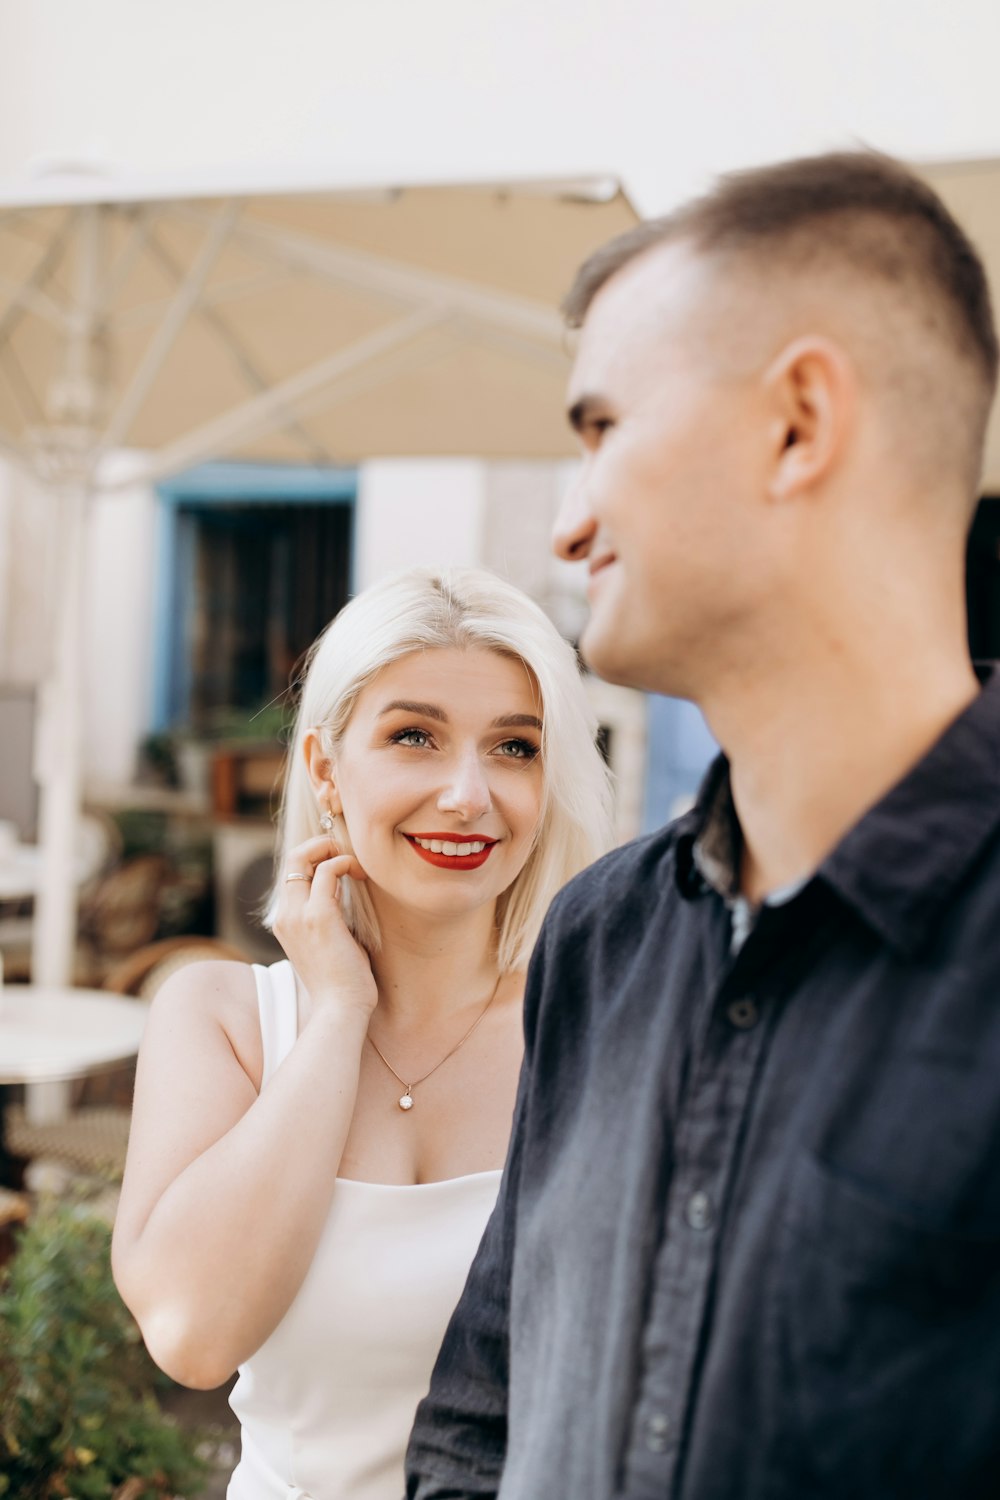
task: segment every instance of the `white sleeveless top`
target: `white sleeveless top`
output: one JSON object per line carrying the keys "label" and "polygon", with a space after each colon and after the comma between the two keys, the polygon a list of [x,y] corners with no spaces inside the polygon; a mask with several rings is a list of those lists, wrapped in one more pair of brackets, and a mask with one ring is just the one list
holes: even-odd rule
{"label": "white sleeveless top", "polygon": [[[429,1184],[392,1186],[338,1178],[328,1217],[306,1278],[281,1323],[241,1369],[230,1402],[242,1425],[242,1457],[228,1488],[228,1500],[398,1500],[404,1490],[403,1459],[417,1404],[426,1391],[436,1354],[497,1195],[501,1172],[493,1170]],[[254,967],[263,1043],[263,1089],[291,1048],[297,1036],[296,983],[290,962]]]}

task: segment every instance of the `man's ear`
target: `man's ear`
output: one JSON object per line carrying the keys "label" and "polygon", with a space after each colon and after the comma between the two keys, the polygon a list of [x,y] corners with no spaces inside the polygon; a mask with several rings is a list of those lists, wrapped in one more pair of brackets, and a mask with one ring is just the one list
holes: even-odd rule
{"label": "man's ear", "polygon": [[303,742],[303,752],[311,782],[322,810],[338,815],[343,809],[336,783],[333,763],[323,748],[318,729],[308,729]]}
{"label": "man's ear", "polygon": [[772,451],[768,493],[776,502],[795,498],[822,482],[836,465],[845,445],[853,421],[857,394],[857,377],[853,366],[837,343],[818,337],[806,337],[788,344],[766,370],[763,377],[771,416]]}

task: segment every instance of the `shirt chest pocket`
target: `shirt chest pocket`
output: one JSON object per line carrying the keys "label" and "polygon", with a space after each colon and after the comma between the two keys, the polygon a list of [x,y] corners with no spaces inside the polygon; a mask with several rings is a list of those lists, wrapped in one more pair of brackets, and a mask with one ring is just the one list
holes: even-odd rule
{"label": "shirt chest pocket", "polygon": [[776,1247],[769,1333],[782,1409],[789,1418],[779,1439],[799,1449],[804,1478],[817,1496],[856,1486],[862,1478],[887,1494],[941,1495],[952,1478],[968,1473],[962,1463],[991,1445],[985,1435],[998,1418],[996,1391],[1000,1373],[1000,1234],[962,1235],[937,1229],[937,1220],[911,1218],[870,1187],[803,1151],[794,1161]]}

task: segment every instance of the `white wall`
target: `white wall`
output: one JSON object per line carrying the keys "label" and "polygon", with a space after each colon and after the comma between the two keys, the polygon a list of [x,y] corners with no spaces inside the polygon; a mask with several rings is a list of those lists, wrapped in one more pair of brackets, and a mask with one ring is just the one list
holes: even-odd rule
{"label": "white wall", "polygon": [[387,573],[415,566],[475,565],[481,561],[486,465],[476,460],[450,459],[442,460],[381,460],[363,464],[359,472],[354,584],[359,591]]}
{"label": "white wall", "polygon": [[812,7],[790,0],[459,0],[172,0],[168,5],[139,0],[0,0],[0,180],[18,176],[33,159],[96,153],[127,172],[247,170],[375,180],[606,171],[623,173],[648,212],[665,207],[720,168],[860,140],[914,159],[1000,153],[1000,112],[996,107],[996,58],[1000,49],[1000,7],[990,0],[852,0]]}

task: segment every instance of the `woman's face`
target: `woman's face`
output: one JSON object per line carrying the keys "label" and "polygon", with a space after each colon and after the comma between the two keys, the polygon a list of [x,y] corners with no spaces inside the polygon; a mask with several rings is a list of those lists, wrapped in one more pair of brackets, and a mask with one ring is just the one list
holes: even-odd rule
{"label": "woman's face", "polygon": [[527,860],[542,809],[541,700],[532,675],[522,662],[483,648],[416,651],[385,668],[360,694],[330,770],[332,809],[343,813],[354,852],[367,874],[377,905],[380,894],[430,916],[452,916],[493,903],[514,880]]}

